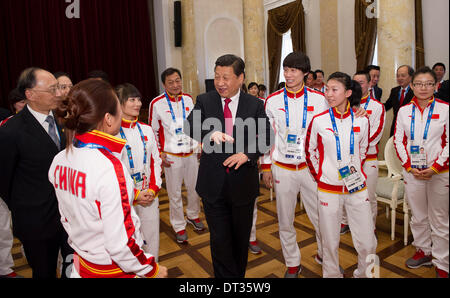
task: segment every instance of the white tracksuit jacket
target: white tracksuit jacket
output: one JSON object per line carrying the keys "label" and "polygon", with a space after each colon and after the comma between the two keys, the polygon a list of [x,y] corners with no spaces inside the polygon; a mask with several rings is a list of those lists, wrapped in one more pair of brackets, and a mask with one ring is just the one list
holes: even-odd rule
{"label": "white tracksuit jacket", "polygon": [[158,272],[158,266],[154,257],[146,253],[141,249],[143,242],[140,231],[140,221],[132,206],[135,195],[134,184],[126,168],[119,158],[126,141],[95,130],[84,134],[75,136],[75,140],[88,144],[96,144],[103,147],[101,149],[79,148],[72,146],[56,155],[49,170],[49,179],[56,191],[62,223],[69,237],[69,243],[76,253],[74,260],[74,264],[79,276],[84,277],[132,277],[136,276],[145,277],[155,277]]}

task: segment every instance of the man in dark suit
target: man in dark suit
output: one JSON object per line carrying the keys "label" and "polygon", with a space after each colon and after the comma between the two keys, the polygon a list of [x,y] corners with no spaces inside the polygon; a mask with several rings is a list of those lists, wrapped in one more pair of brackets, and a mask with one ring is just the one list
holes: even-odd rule
{"label": "man in dark suit", "polygon": [[369,73],[371,79],[370,84],[371,85],[369,90],[371,97],[373,97],[378,100],[381,101],[382,95],[382,90],[378,85],[378,84],[380,77],[380,67],[376,65],[368,65],[365,71]]}
{"label": "man in dark suit", "polygon": [[441,85],[441,86],[436,94],[435,92],[435,97],[444,101],[449,102],[450,95],[449,88],[449,80],[445,80]]}
{"label": "man in dark suit", "polygon": [[410,102],[415,95],[410,87],[411,80],[414,73],[414,69],[407,65],[401,65],[397,70],[397,83],[400,85],[392,89],[388,100],[384,103],[386,112],[393,108],[393,121],[391,125],[390,136],[392,137],[394,134],[397,115],[400,108]]}
{"label": "man in dark suit", "polygon": [[8,110],[0,107],[0,122],[7,118],[11,115],[11,112]]}
{"label": "man in dark suit", "polygon": [[66,266],[70,265],[69,255],[73,252],[67,243],[67,235],[62,226],[54,189],[47,178],[50,165],[54,157],[60,150],[65,148],[65,137],[55,120],[52,110],[56,108],[61,92],[57,81],[51,73],[38,68],[28,68],[20,75],[17,88],[27,102],[27,106],[19,113],[0,128],[0,195],[7,204],[11,211],[14,235],[22,242],[27,260],[33,271],[33,278],[55,278],[57,265],[58,253],[60,249],[63,259],[62,278],[66,273]]}
{"label": "man in dark suit", "polygon": [[207,222],[210,232],[211,253],[215,277],[220,278],[244,277],[248,258],[248,245],[252,223],[254,203],[259,193],[259,182],[257,162],[258,158],[269,150],[274,138],[273,131],[265,112],[263,102],[255,97],[240,91],[245,75],[244,71],[245,65],[242,59],[233,55],[224,55],[216,60],[214,85],[216,90],[198,96],[194,109],[185,122],[185,132],[198,141],[203,143],[203,147],[196,186],[196,190],[202,199]]}

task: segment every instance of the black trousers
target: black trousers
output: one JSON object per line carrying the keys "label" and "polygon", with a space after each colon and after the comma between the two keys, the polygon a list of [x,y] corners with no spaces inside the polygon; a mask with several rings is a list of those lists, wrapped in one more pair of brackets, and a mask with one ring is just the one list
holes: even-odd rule
{"label": "black trousers", "polygon": [[236,206],[232,203],[225,187],[218,201],[213,204],[209,204],[207,199],[203,198],[203,205],[208,226],[210,233],[210,241],[211,253],[215,278],[244,278],[248,259],[248,248],[253,216],[254,204],[256,198],[246,205],[240,206]]}
{"label": "black trousers", "polygon": [[68,268],[73,262],[73,250],[69,245],[67,241],[68,237],[62,225],[54,235],[54,236],[41,239],[31,239],[25,238],[19,239],[22,243],[27,261],[32,269],[32,277],[35,279],[53,279],[57,277],[57,263],[59,250],[60,252],[63,259],[62,267],[61,278],[66,278],[70,277],[70,268]]}

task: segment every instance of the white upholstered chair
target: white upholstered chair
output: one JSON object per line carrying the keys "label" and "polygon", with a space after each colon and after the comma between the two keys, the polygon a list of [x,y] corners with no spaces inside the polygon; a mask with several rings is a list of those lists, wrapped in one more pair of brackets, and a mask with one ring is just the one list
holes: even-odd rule
{"label": "white upholstered chair", "polygon": [[398,205],[403,205],[404,215],[404,222],[405,246],[407,243],[408,222],[409,220],[407,203],[405,205],[405,192],[402,171],[403,169],[400,161],[396,153],[393,142],[393,137],[391,137],[386,144],[384,152],[385,157],[385,161],[379,161],[380,166],[386,165],[388,171],[387,176],[378,178],[376,190],[376,195],[377,201],[387,204],[386,209],[386,217],[389,218],[389,208],[391,212],[391,240],[394,240],[395,236],[395,232],[396,210]]}

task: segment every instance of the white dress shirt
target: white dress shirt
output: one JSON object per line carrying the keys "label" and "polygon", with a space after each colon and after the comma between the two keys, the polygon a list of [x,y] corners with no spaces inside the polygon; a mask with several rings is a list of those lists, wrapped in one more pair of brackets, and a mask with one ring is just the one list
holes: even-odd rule
{"label": "white dress shirt", "polygon": [[[54,118],[56,125],[56,120],[52,111],[50,111],[48,115],[38,112],[34,110],[28,105],[26,105],[30,112],[42,126],[44,128],[47,133],[49,133],[49,124],[46,120],[49,114],[50,115]],[[58,130],[55,125],[56,134],[59,140],[61,140]]]}
{"label": "white dress shirt", "polygon": [[[239,101],[240,93],[240,89],[239,89],[237,94],[230,98],[231,100],[231,101],[228,105],[229,108],[232,114],[233,124],[234,126],[236,117]],[[222,105],[222,109],[224,109],[225,105],[225,99],[227,98],[221,97]]]}

